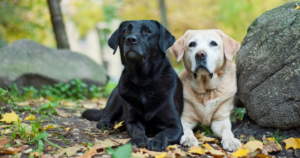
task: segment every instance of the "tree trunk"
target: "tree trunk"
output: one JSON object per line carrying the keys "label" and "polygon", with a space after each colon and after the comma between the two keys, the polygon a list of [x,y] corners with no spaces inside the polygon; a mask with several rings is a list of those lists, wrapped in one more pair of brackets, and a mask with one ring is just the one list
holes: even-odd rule
{"label": "tree trunk", "polygon": [[59,3],[59,0],[47,0],[51,16],[51,20],[52,22],[53,28],[55,35],[57,46],[58,49],[69,49],[69,45],[68,40],[66,33],[62,15],[61,10]]}
{"label": "tree trunk", "polygon": [[164,27],[168,29],[168,24],[166,14],[165,1],[163,0],[159,0],[159,4],[161,16],[161,21]]}

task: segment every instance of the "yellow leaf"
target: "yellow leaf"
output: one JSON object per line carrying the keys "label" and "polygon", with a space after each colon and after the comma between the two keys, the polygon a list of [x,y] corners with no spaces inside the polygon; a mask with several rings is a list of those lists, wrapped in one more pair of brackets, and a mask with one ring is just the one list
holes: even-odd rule
{"label": "yellow leaf", "polygon": [[295,10],[299,10],[300,8],[300,7],[296,2],[296,6]]}
{"label": "yellow leaf", "polygon": [[202,155],[206,153],[205,152],[204,149],[198,146],[194,146],[188,149],[190,150],[187,152],[191,153],[194,153]]}
{"label": "yellow leaf", "polygon": [[212,142],[219,143],[219,141],[214,138],[211,138],[209,137],[204,136],[200,138],[199,141],[202,142]]}
{"label": "yellow leaf", "polygon": [[66,102],[64,103],[63,104],[63,105],[70,106],[76,106],[76,104],[71,102]]}
{"label": "yellow leaf", "polygon": [[114,128],[115,130],[122,126],[124,122],[125,121],[122,121],[120,122],[114,126]]}
{"label": "yellow leaf", "polygon": [[207,143],[202,145],[204,146],[206,150],[214,150],[214,148],[213,148],[208,144]]}
{"label": "yellow leaf", "polygon": [[250,151],[247,147],[247,149],[245,149],[242,147],[238,148],[238,150],[232,155],[235,157],[243,157],[247,156],[248,153],[250,153]]}
{"label": "yellow leaf", "polygon": [[171,149],[176,149],[177,147],[178,149],[177,144],[173,145],[166,146],[168,147],[166,149],[167,151]]}
{"label": "yellow leaf", "polygon": [[258,149],[263,149],[263,143],[257,140],[252,140],[254,141],[250,141],[243,147],[246,148],[247,148],[251,150],[251,152],[252,152]]}
{"label": "yellow leaf", "polygon": [[28,120],[31,121],[35,120],[35,116],[31,114],[30,114],[24,119],[28,121]]}
{"label": "yellow leaf", "polygon": [[283,140],[283,142],[287,143],[286,144],[286,147],[284,148],[288,149],[291,148],[296,149],[300,149],[300,138],[292,138],[291,136],[291,138]]}
{"label": "yellow leaf", "polygon": [[1,116],[3,117],[0,121],[2,121],[8,123],[17,122],[19,117],[12,109],[11,112],[12,113],[6,113]]}
{"label": "yellow leaf", "polygon": [[156,158],[163,158],[167,155],[166,154],[165,152],[157,156],[154,157]]}
{"label": "yellow leaf", "polygon": [[68,127],[64,129],[67,131],[71,129]]}
{"label": "yellow leaf", "polygon": [[219,150],[213,150],[215,149],[211,150],[205,150],[205,153],[207,153],[215,157],[222,157],[226,154],[224,153],[223,152]]}

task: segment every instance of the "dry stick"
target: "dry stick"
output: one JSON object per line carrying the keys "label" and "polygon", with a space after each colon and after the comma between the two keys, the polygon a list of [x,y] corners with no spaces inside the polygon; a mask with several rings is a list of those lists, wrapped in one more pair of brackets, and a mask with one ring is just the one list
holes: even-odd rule
{"label": "dry stick", "polygon": [[108,137],[107,135],[103,134],[100,132],[99,134],[102,136],[106,137],[105,138],[110,140],[118,144],[118,145],[122,145],[122,143],[116,141]]}

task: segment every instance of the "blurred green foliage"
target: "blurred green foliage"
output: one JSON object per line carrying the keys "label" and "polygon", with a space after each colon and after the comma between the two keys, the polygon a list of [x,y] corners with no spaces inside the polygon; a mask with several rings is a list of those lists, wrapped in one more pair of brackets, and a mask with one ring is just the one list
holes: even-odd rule
{"label": "blurred green foliage", "polygon": [[36,99],[42,97],[43,97],[51,101],[55,101],[65,99],[69,99],[74,100],[83,99],[100,98],[105,97],[107,98],[115,86],[117,84],[107,84],[107,88],[99,87],[94,85],[90,86],[89,86],[85,83],[79,79],[75,79],[68,83],[58,83],[52,86],[48,85],[49,86],[44,86],[39,90],[32,86],[28,87],[25,87],[21,90],[19,90],[16,84],[11,85],[9,88],[10,93],[6,94],[5,90],[0,88],[0,102],[3,97],[3,100],[7,100],[6,98],[10,96],[9,94],[19,99],[26,99],[24,100],[32,99]]}
{"label": "blurred green foliage", "polygon": [[0,47],[5,45],[6,43],[10,43],[19,39],[26,38],[42,43],[47,43],[48,46],[53,46],[55,43],[54,38],[51,34],[52,30],[49,12],[48,10],[47,1],[43,0],[1,0],[0,3]]}

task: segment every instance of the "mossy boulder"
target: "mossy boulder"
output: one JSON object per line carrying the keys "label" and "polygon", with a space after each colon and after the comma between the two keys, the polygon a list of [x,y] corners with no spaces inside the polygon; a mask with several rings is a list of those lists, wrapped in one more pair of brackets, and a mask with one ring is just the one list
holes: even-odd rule
{"label": "mossy boulder", "polygon": [[20,40],[4,47],[0,49],[0,85],[2,88],[15,83],[20,87],[36,86],[34,87],[39,88],[43,85],[52,85],[59,82],[63,82],[65,83],[76,78],[78,78],[90,85],[94,84],[98,86],[103,86],[107,83],[108,77],[106,70],[91,59],[84,55],[67,50],[63,50],[51,49],[33,41],[27,40]]}
{"label": "mossy boulder", "polygon": [[297,2],[300,6],[300,1],[286,3],[285,5],[284,5],[266,12],[259,17],[249,26],[247,34],[242,43],[236,58],[238,89],[238,97],[247,110],[250,117],[259,125],[265,127],[272,127],[286,129],[300,126],[300,10],[295,10]]}

